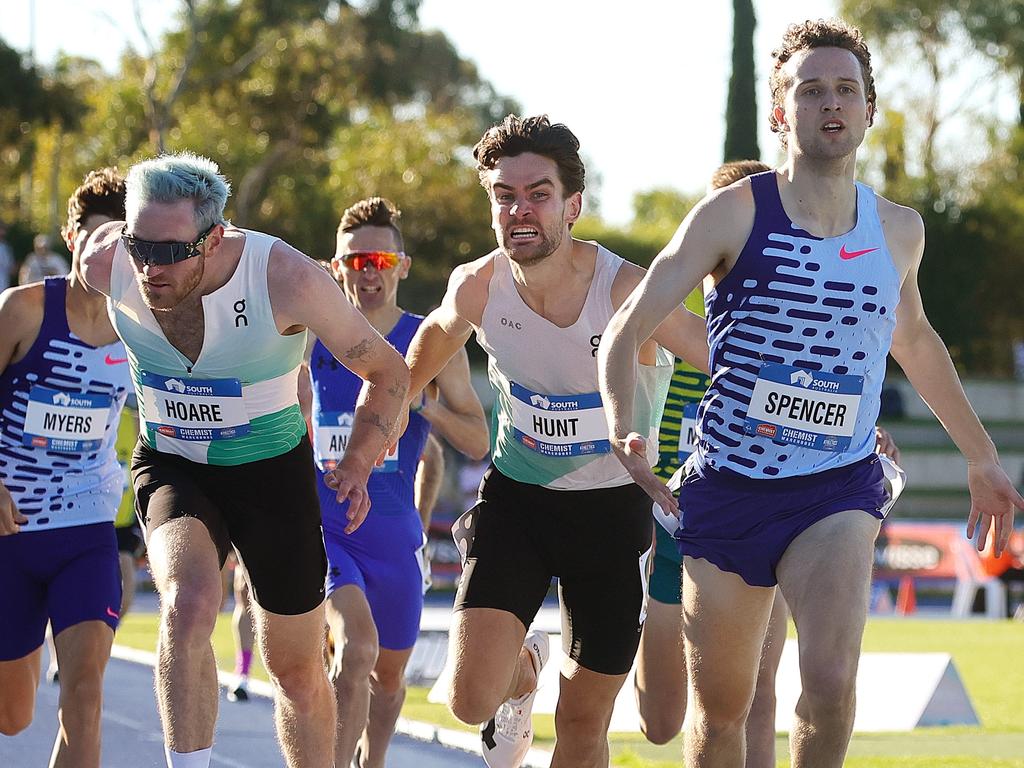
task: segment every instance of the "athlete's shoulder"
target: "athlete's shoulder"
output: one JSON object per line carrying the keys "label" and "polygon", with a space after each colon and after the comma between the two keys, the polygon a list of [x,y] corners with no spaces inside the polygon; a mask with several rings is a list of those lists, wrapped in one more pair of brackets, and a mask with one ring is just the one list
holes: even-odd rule
{"label": "athlete's shoulder", "polygon": [[0,370],[13,360],[21,359],[35,341],[42,326],[45,302],[45,288],[42,282],[7,288],[0,295],[0,346],[2,346],[3,364]]}
{"label": "athlete's shoulder", "polygon": [[923,219],[919,212],[911,207],[898,204],[876,194],[876,201],[878,216],[890,251],[895,256],[906,255],[913,257],[920,254],[923,249],[925,230]]}
{"label": "athlete's shoulder", "polygon": [[80,268],[84,281],[92,288],[106,295],[110,295],[111,273],[114,256],[125,225],[124,221],[112,221],[103,224],[96,228],[84,243],[76,243],[75,248],[81,248]]}
{"label": "athlete's shoulder", "polygon": [[482,321],[483,311],[487,303],[491,278],[494,274],[496,260],[502,257],[497,249],[486,255],[458,266],[451,272],[443,303],[459,317],[478,328]]}

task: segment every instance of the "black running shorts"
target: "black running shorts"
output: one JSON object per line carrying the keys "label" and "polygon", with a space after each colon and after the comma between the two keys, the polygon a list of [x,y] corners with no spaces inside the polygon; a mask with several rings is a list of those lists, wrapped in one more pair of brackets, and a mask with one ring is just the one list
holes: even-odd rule
{"label": "black running shorts", "polygon": [[275,614],[296,615],[310,611],[323,601],[326,569],[316,475],[309,443],[305,437],[295,448],[279,456],[234,466],[200,464],[176,455],[156,451],[139,442],[134,450],[131,467],[138,515],[146,531],[147,542],[160,525],[177,518],[192,517],[203,521],[216,547],[222,567],[232,545],[248,572],[253,599],[264,609]]}
{"label": "black running shorts", "polygon": [[455,610],[483,607],[509,611],[529,628],[545,597],[553,577],[558,577],[562,617],[563,652],[585,669],[604,674],[625,674],[630,670],[638,647],[645,601],[647,577],[644,566],[652,541],[651,501],[644,491],[634,484],[612,488],[572,491],[553,490],[512,480],[491,465],[481,485],[479,504],[458,520],[452,530],[464,555],[464,569],[455,604]]}

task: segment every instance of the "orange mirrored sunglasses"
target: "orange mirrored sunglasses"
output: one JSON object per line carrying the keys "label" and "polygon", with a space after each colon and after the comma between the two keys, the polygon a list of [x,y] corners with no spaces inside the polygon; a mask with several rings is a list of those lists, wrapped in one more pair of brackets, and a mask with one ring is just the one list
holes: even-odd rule
{"label": "orange mirrored sunglasses", "polygon": [[351,251],[340,258],[347,267],[356,271],[361,271],[371,264],[379,271],[390,269],[398,265],[404,253],[400,252],[376,251]]}

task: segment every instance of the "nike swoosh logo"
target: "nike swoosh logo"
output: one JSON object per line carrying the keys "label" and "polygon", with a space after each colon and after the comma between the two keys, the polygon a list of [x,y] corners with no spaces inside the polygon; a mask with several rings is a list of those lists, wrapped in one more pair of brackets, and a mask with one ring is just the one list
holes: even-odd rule
{"label": "nike swoosh logo", "polygon": [[847,251],[844,244],[840,250],[839,256],[843,260],[850,260],[871,252],[879,250],[878,247],[855,251]]}
{"label": "nike swoosh logo", "polygon": [[118,619],[119,619],[119,613],[115,612],[108,606],[106,609],[107,615],[113,618]]}
{"label": "nike swoosh logo", "polygon": [[105,363],[108,365],[114,365],[128,362],[128,358],[113,358],[109,353],[105,357]]}

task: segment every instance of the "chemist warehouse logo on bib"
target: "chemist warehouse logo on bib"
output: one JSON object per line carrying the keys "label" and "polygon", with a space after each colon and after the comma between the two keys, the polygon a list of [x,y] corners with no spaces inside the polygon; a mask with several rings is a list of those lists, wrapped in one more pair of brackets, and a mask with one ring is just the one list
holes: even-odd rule
{"label": "chemist warehouse logo on bib", "polygon": [[[797,370],[790,375],[790,383],[813,391],[834,392],[840,388],[839,382],[815,379],[812,373],[805,370]],[[779,428],[773,424],[761,423],[756,426],[756,434],[770,438],[776,438]]]}

